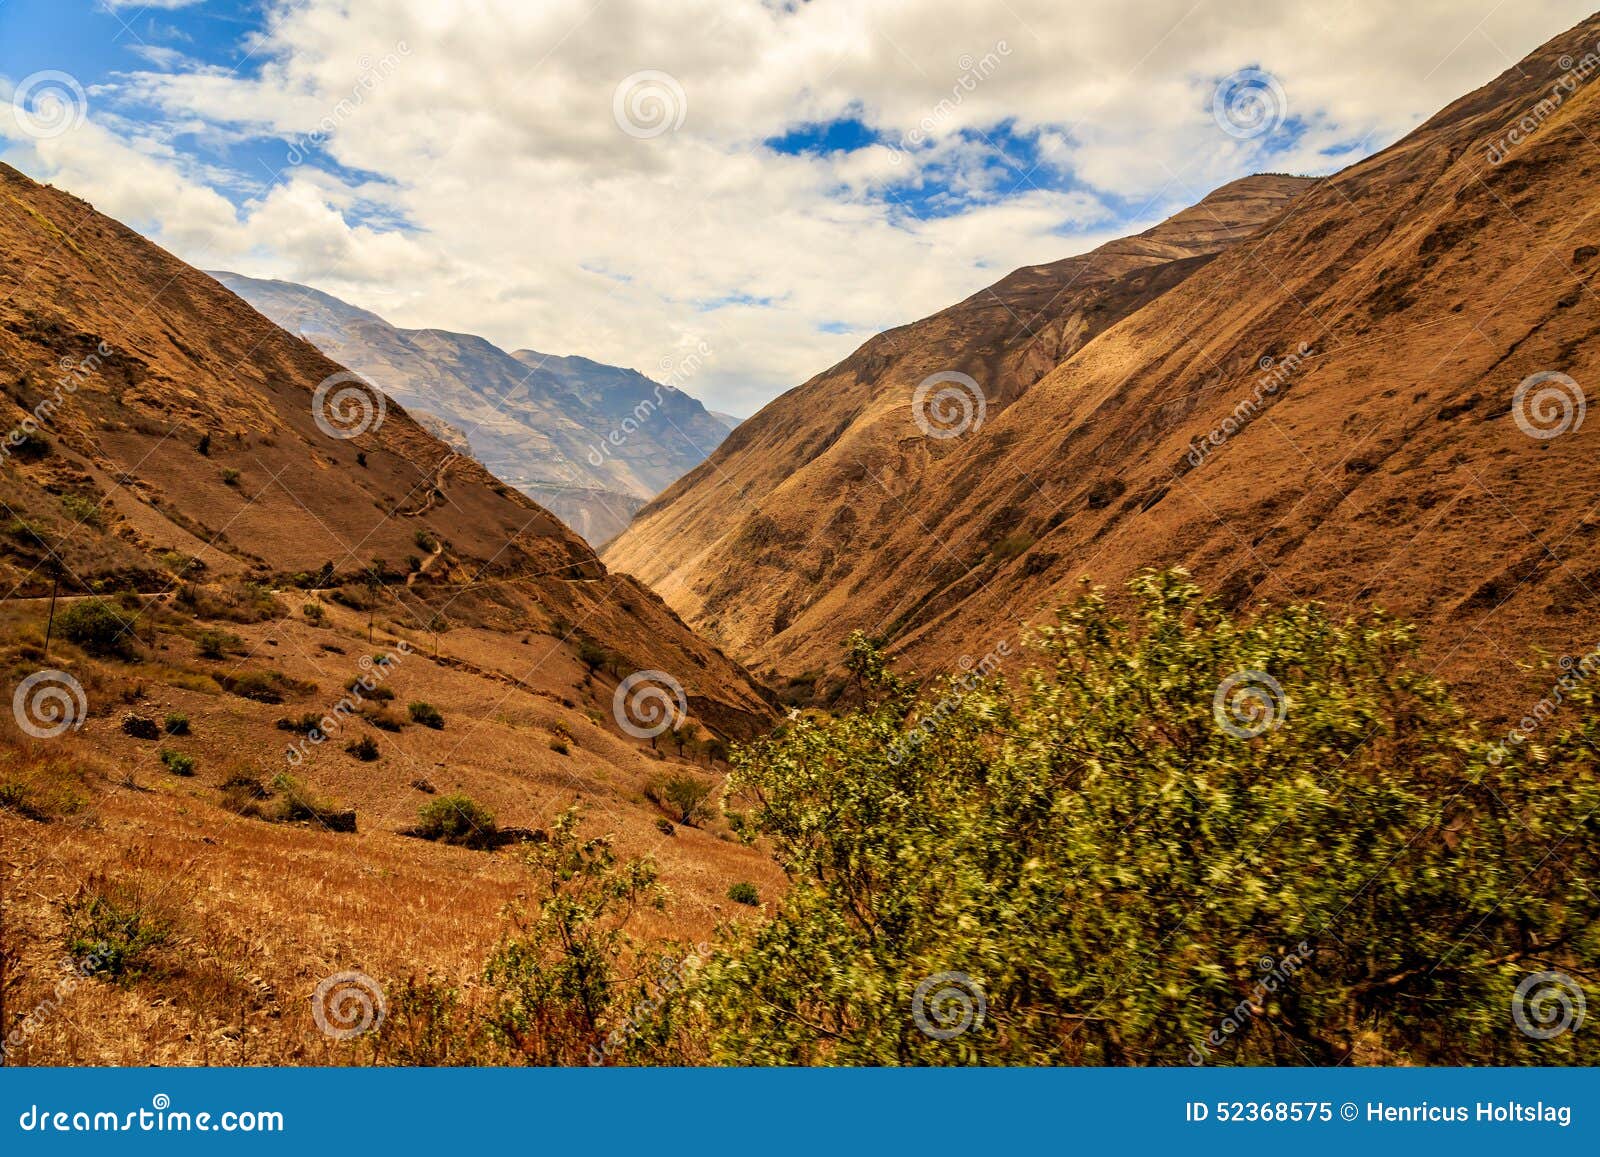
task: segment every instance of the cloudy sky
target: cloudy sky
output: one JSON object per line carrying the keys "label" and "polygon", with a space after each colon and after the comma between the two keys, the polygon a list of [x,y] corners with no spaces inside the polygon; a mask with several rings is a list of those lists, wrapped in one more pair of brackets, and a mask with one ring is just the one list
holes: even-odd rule
{"label": "cloudy sky", "polygon": [[845,355],[874,332],[950,305],[1017,266],[1065,257],[1146,225],[1251,170],[1327,173],[1377,149],[1588,14],[1588,3],[1559,0],[1352,0],[1299,4],[1244,0],[431,0],[0,0],[0,159],[86,198],[196,265],[313,284],[402,325],[479,332],[502,346],[590,356],[660,376],[703,341],[712,354],[686,390],[742,416]]}

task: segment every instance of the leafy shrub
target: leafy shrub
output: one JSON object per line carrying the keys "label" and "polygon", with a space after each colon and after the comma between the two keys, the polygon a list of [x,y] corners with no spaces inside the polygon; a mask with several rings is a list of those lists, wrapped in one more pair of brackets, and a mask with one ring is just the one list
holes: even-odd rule
{"label": "leafy shrub", "polygon": [[195,774],[196,762],[192,756],[168,749],[160,749],[159,756],[163,764],[169,772],[177,776],[190,777]]}
{"label": "leafy shrub", "polygon": [[363,686],[363,677],[358,675],[345,683],[346,690],[356,694],[366,700],[386,703],[394,700],[396,696],[394,691],[381,683],[375,683],[370,687]]}
{"label": "leafy shrub", "polygon": [[756,886],[748,882],[741,881],[734,884],[729,887],[726,894],[729,900],[742,905],[751,906],[759,906],[759,895]]}
{"label": "leafy shrub", "polygon": [[454,845],[477,848],[490,848],[498,845],[498,828],[494,814],[463,794],[456,793],[437,797],[426,804],[419,810],[419,822],[412,832],[419,837]]}
{"label": "leafy shrub", "polygon": [[[1508,1063],[1600,1061],[1600,1038],[1578,1032],[1539,1042],[1506,1027],[1506,1006],[1528,972],[1582,968],[1600,949],[1600,901],[1589,882],[1600,876],[1600,689],[1583,683],[1562,704],[1574,728],[1508,750],[1487,741],[1419,667],[1416,632],[1381,616],[1342,620],[1315,606],[1292,606],[1237,621],[1178,572],[1143,575],[1129,585],[1137,617],[1125,622],[1097,592],[1084,596],[1036,639],[1039,666],[1000,678],[943,684],[922,695],[855,638],[849,666],[861,674],[862,705],[838,718],[804,715],[736,756],[728,791],[761,803],[749,821],[792,881],[769,922],[744,928],[706,967],[694,998],[711,1028],[712,1061],[804,1063]],[[948,1041],[907,1029],[907,1009],[927,978],[958,972],[969,1009],[980,991],[989,1013]],[[1216,694],[1236,674],[1254,682],[1255,699]],[[1548,870],[1553,839],[1561,839],[1562,868]]]}
{"label": "leafy shrub", "polygon": [[229,632],[208,629],[198,633],[195,639],[199,656],[209,659],[220,660],[226,657],[229,652],[237,650],[243,646],[240,637]]}
{"label": "leafy shrub", "polygon": [[658,831],[665,836],[675,836],[676,832],[675,826],[668,820],[664,818],[657,818],[655,824]]}
{"label": "leafy shrub", "polygon": [[302,612],[306,619],[315,625],[320,625],[324,622],[326,615],[325,609],[321,603],[305,603],[302,608]]}
{"label": "leafy shrub", "polygon": [[239,484],[241,476],[240,471],[234,468],[223,468],[221,472],[221,478],[226,485],[235,487]]}
{"label": "leafy shrub", "polygon": [[358,739],[347,745],[345,750],[359,760],[365,762],[376,761],[381,755],[377,744],[371,736],[364,735]]}
{"label": "leafy shrub", "polygon": [[225,674],[217,676],[219,682],[227,691],[241,697],[268,704],[282,703],[287,695],[307,693],[315,689],[315,685],[296,679],[275,671],[254,671],[235,674]]}
{"label": "leafy shrub", "polygon": [[553,737],[549,742],[548,746],[551,751],[565,756],[570,754],[570,748],[568,742],[564,739],[557,737]]}
{"label": "leafy shrub", "polygon": [[443,729],[445,721],[441,713],[432,705],[423,701],[409,703],[408,710],[412,722],[434,729]]}
{"label": "leafy shrub", "polygon": [[103,527],[103,517],[100,504],[92,498],[72,493],[62,495],[61,502],[63,510],[74,522],[99,528]]}
{"label": "leafy shrub", "polygon": [[[663,907],[665,898],[654,862],[647,858],[618,863],[607,839],[582,839],[577,832],[579,813],[573,807],[557,818],[544,842],[529,843],[525,861],[544,900],[533,913],[513,909],[510,929],[486,965],[484,976],[494,1002],[490,1014],[492,1032],[526,1063],[536,1065],[599,1063],[624,1042],[619,1025],[627,1019],[638,1025],[644,1018],[629,1018],[625,1001],[632,986],[623,984],[616,963],[632,946],[626,925],[636,913]],[[608,1024],[615,1031],[607,1038],[601,1028]],[[665,1018],[653,1023],[665,1028]]]}
{"label": "leafy shrub", "polygon": [[666,810],[671,818],[684,825],[695,826],[710,819],[713,814],[709,801],[714,785],[710,782],[689,774],[671,774],[652,780],[645,789],[646,798]]}
{"label": "leafy shrub", "polygon": [[166,715],[163,722],[163,731],[170,736],[185,736],[190,734],[190,721],[187,715],[183,713],[175,712]]}
{"label": "leafy shrub", "polygon": [[85,598],[73,603],[57,614],[56,626],[61,635],[90,653],[102,657],[132,658],[136,652],[135,619],[112,603],[102,598]]}
{"label": "leafy shrub", "polygon": [[159,890],[145,888],[133,881],[114,881],[98,874],[91,876],[63,906],[65,921],[64,941],[67,953],[81,974],[134,980],[155,970],[160,951],[174,940],[177,923],[170,909],[161,903]]}
{"label": "leafy shrub", "polygon": [[272,780],[272,788],[276,795],[274,806],[262,813],[263,818],[284,822],[307,821],[336,832],[356,832],[356,813],[315,794],[298,780],[286,773],[281,773]]}

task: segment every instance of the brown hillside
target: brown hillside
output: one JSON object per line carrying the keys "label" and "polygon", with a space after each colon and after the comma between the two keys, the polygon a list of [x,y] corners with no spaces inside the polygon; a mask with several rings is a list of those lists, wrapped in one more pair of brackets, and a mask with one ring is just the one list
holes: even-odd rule
{"label": "brown hillside", "polygon": [[[391,401],[381,425],[348,441],[323,433],[312,416],[313,390],[341,367],[264,319],[222,287],[76,199],[0,166],[0,370],[8,435],[0,480],[0,671],[11,712],[0,713],[0,897],[6,1033],[57,992],[72,900],[135,891],[172,931],[158,969],[135,985],[80,983],[8,1059],[21,1063],[249,1063],[340,1059],[313,1021],[309,995],[328,974],[358,968],[395,989],[406,976],[472,984],[506,926],[501,910],[532,887],[512,842],[493,850],[447,846],[407,835],[425,805],[462,792],[520,838],[538,838],[565,807],[581,804],[585,836],[610,833],[620,855],[654,854],[673,899],[640,930],[650,936],[702,939],[723,919],[728,885],[749,880],[771,897],[782,881],[761,852],[737,843],[716,807],[690,825],[670,823],[655,781],[687,774],[714,790],[726,765],[725,745],[628,734],[613,709],[619,680],[637,670],[661,671],[679,684],[700,741],[749,736],[772,716],[761,688],[630,577],[608,573],[589,548],[549,513],[432,437]],[[112,638],[83,629],[93,609],[122,623]],[[334,720],[323,743],[307,745],[305,720]],[[76,687],[80,713],[48,732]],[[23,683],[38,676],[62,694],[30,696]],[[349,690],[376,671],[383,695]],[[59,572],[62,598],[49,625],[49,593]],[[626,714],[637,727],[654,722],[642,708]]]}
{"label": "brown hillside", "polygon": [[[1600,264],[1600,229],[1594,222],[1600,95],[1582,82],[1497,164],[1490,153],[1595,43],[1599,17],[1562,36],[1382,153],[1310,187],[1259,233],[1118,312],[1084,340],[1037,348],[1060,362],[1022,394],[989,328],[959,329],[973,302],[879,339],[751,419],[700,469],[643,511],[606,557],[652,582],[672,604],[750,663],[791,673],[824,667],[851,626],[883,633],[924,672],[988,651],[1087,576],[1111,584],[1143,566],[1185,564],[1234,604],[1318,598],[1353,607],[1376,604],[1423,622],[1442,671],[1488,697],[1537,646],[1556,653],[1593,644],[1599,466],[1593,421],[1550,439],[1523,434],[1511,410],[1518,383],[1542,370],[1589,382],[1598,310],[1589,281]],[[987,423],[958,439],[928,439],[913,421],[910,392],[922,373],[964,368],[991,397]],[[1205,201],[1175,221],[1216,212],[1231,233],[1248,226]],[[692,544],[669,569],[649,557],[667,542]],[[1197,453],[1214,429],[1232,435]]]}

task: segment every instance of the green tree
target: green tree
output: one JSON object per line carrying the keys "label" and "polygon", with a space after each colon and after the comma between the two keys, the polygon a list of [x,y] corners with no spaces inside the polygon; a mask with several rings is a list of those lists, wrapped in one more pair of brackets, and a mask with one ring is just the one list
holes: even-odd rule
{"label": "green tree", "polygon": [[606,1034],[620,1028],[619,1002],[629,985],[620,970],[635,948],[625,929],[634,915],[642,909],[663,907],[666,895],[650,857],[618,862],[608,839],[579,837],[579,811],[573,806],[556,819],[545,842],[525,845],[524,861],[538,883],[538,906],[534,912],[512,909],[512,927],[486,965],[485,976],[495,1003],[490,1015],[492,1031],[530,1065],[586,1064]]}
{"label": "green tree", "polygon": [[1318,606],[1294,606],[1235,621],[1178,571],[1133,580],[1131,623],[1090,591],[1033,640],[1039,663],[1014,677],[959,680],[915,694],[866,639],[852,639],[850,661],[864,705],[840,717],[804,716],[737,755],[728,789],[756,802],[745,829],[771,846],[790,883],[768,923],[739,928],[706,966],[691,1000],[714,1061],[748,1063],[1596,1063],[1600,1036],[1577,1031],[1537,1040],[1512,1026],[1513,993],[1528,974],[1550,970],[1593,981],[1600,947],[1600,736],[1593,688],[1579,685],[1565,699],[1575,729],[1499,753],[1431,678],[1418,672],[1414,630],[1379,615],[1339,620]]}

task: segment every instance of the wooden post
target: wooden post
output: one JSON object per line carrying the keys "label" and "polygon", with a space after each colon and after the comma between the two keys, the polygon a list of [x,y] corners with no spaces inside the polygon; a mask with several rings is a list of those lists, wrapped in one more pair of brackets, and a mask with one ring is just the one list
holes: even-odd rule
{"label": "wooden post", "polygon": [[47,624],[47,633],[44,645],[44,657],[48,660],[48,652],[53,633],[53,622],[59,586],[60,567],[52,567],[53,573],[53,584]]}

